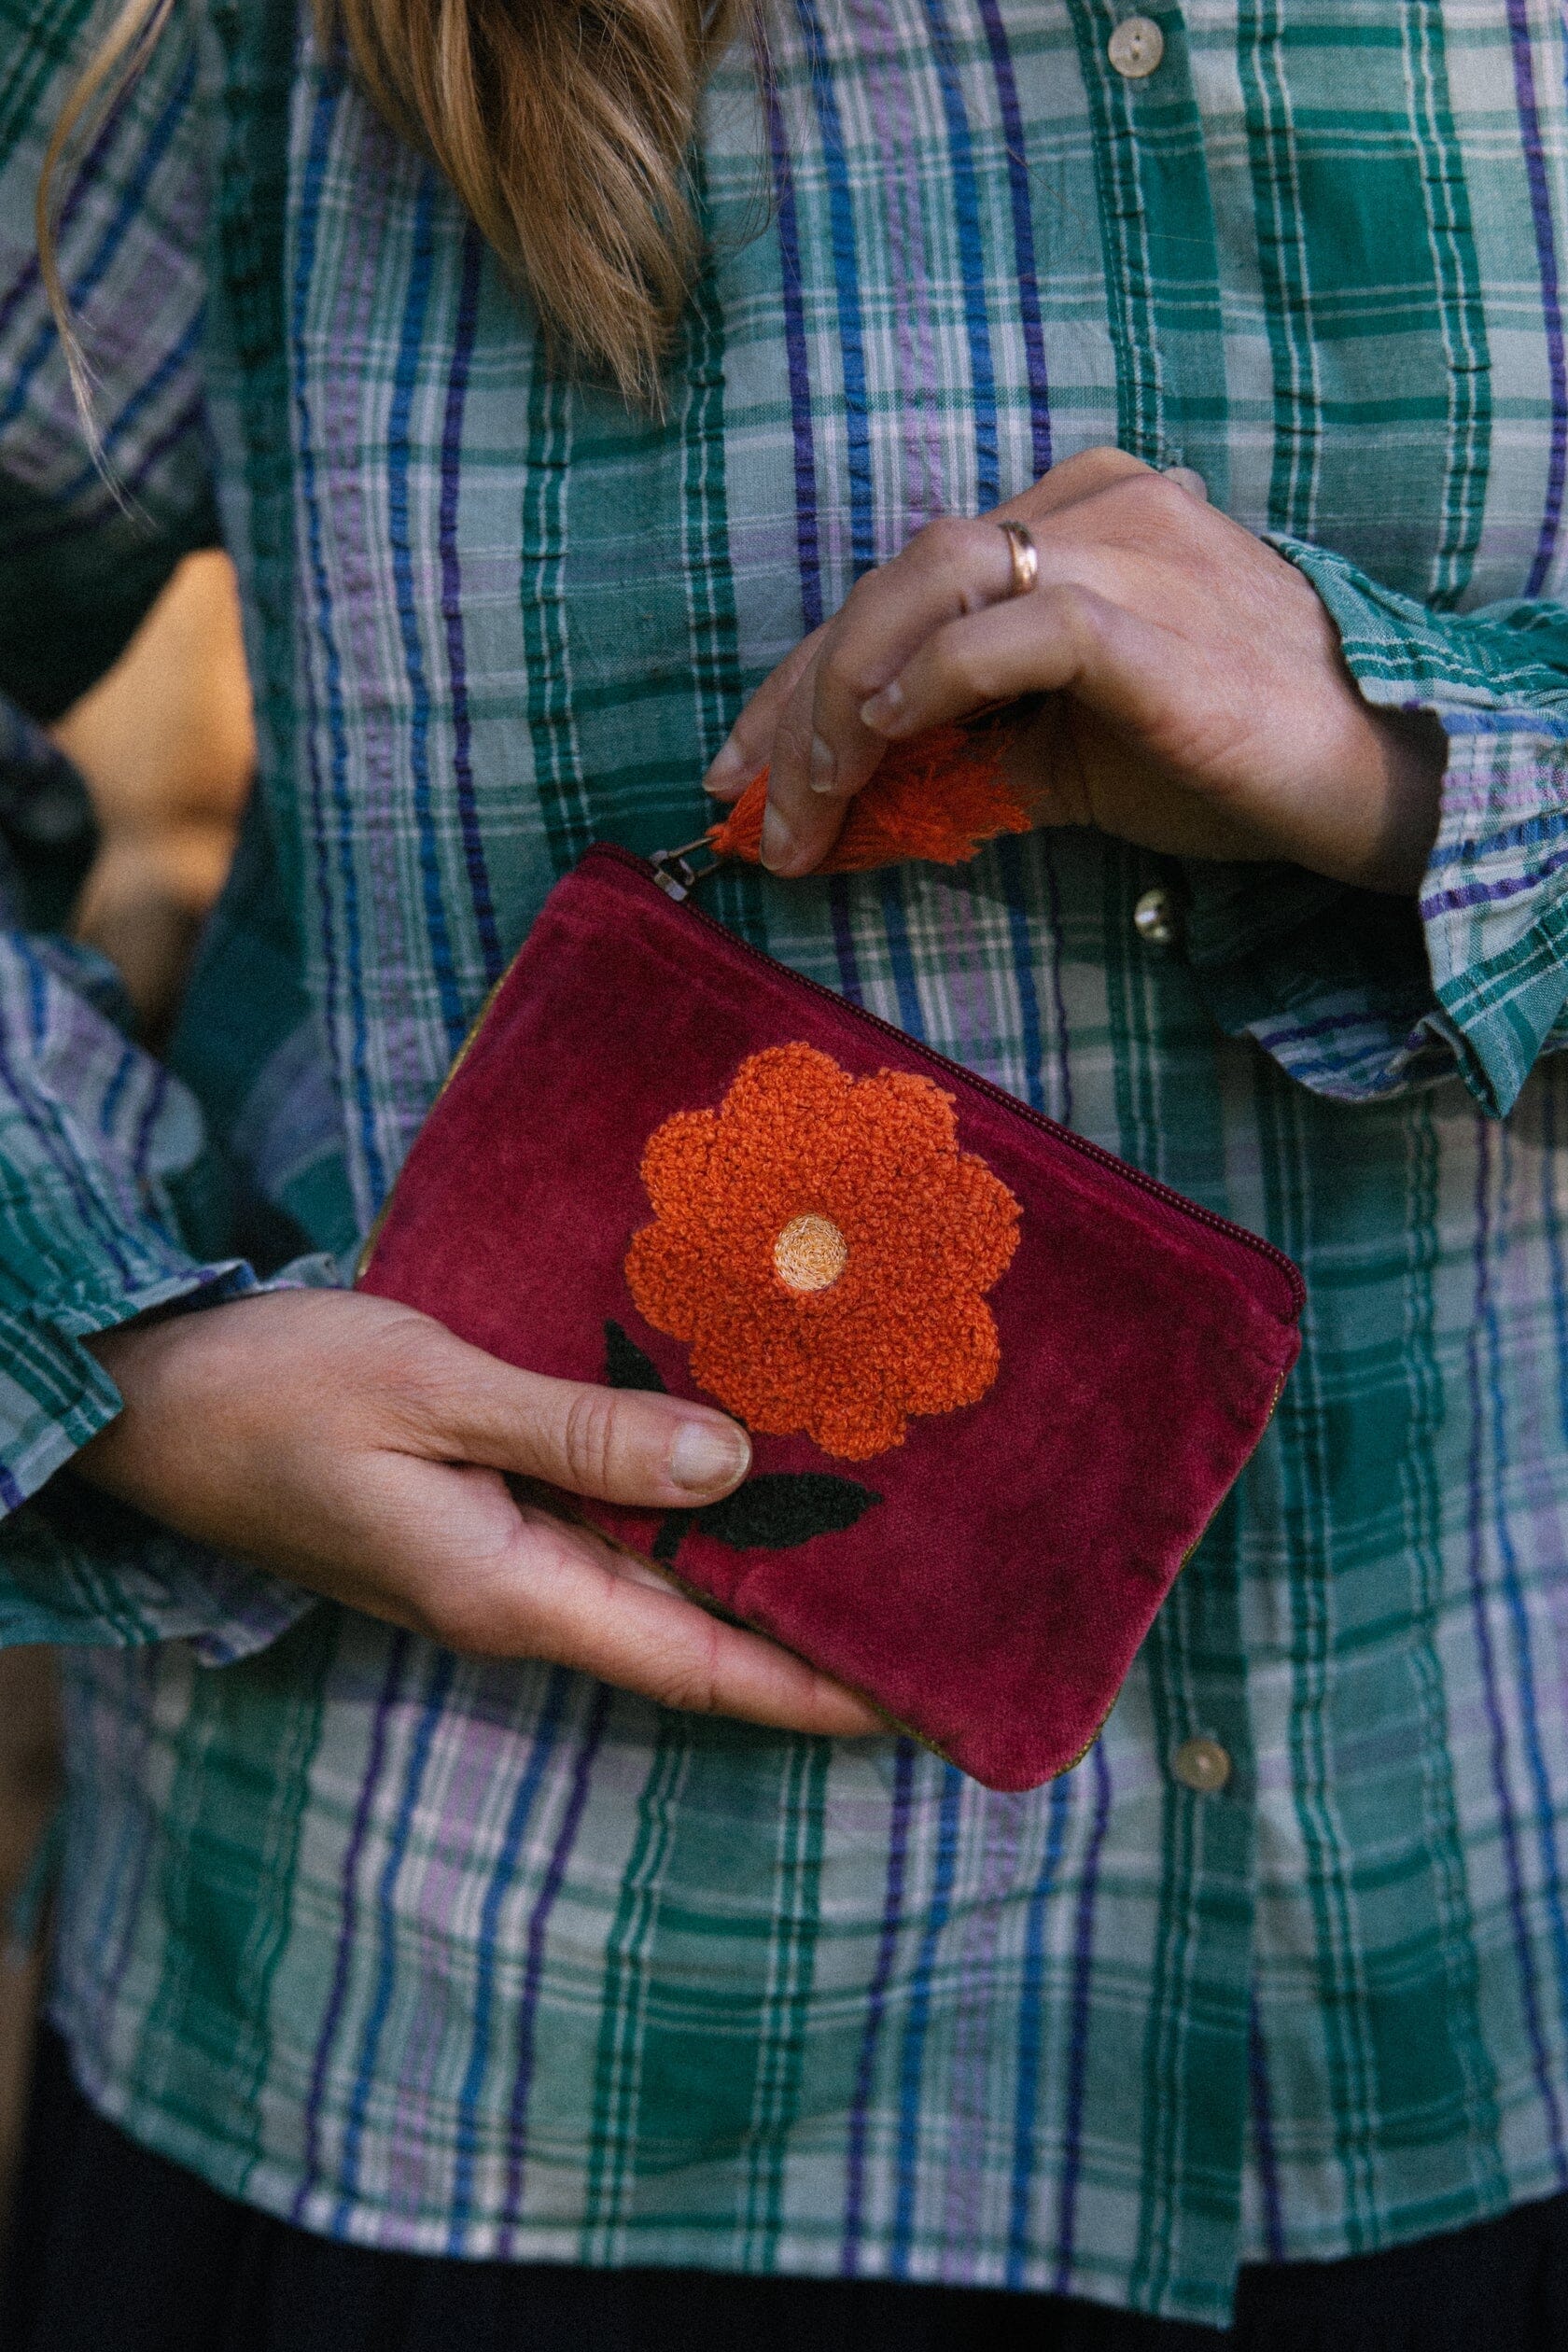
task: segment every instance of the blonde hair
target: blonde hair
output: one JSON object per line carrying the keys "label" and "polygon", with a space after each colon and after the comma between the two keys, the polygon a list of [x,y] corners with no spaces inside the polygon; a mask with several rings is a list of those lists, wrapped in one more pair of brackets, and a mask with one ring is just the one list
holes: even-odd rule
{"label": "blonde hair", "polygon": [[35,224],[42,284],[59,332],[75,400],[95,466],[109,478],[91,399],[92,375],[74,324],[59,267],[52,202],[55,179],[62,158],[83,124],[105,116],[160,35],[175,0],[126,0],[70,93],[56,122],[45,154],[35,195]]}
{"label": "blonde hair", "polygon": [[[752,0],[312,0],[322,45],[342,41],[371,100],[396,130],[438,164],[508,272],[530,292],[552,343],[617,384],[628,400],[655,404],[673,331],[700,259],[701,240],[687,177],[701,91],[710,63],[752,12]],[[47,152],[37,193],[37,235],[43,281],[95,455],[100,454],[91,409],[91,378],[58,270],[52,195],[62,155],[87,120],[103,120],[165,27],[175,0],[125,0],[63,107]]]}

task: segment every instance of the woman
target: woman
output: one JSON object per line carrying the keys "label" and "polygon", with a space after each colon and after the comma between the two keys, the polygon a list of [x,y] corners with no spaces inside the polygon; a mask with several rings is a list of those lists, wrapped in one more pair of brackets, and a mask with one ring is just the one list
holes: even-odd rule
{"label": "woman", "polygon": [[[5,968],[7,1632],[69,1643],[70,1767],[49,2058],[17,2291],[23,2345],[509,2343],[545,2328],[598,2343],[1015,2332],[1062,2345],[1323,2345],[1556,2342],[1565,2317],[1568,1692],[1561,1673],[1568,1349],[1556,1145],[1562,1113],[1568,627],[1558,606],[1568,407],[1558,292],[1563,101],[1550,27],[1436,1],[1129,14],[1100,0],[769,0],[753,43],[669,0],[604,13],[357,1],[315,36],[286,0],[202,0],[164,29],[61,207],[61,275],[91,356],[117,509],[86,456],[23,220],[49,128],[90,47],[85,10],[7,0],[3,685],[45,715],[105,664],[179,550],[221,528],[243,577],[263,743],[261,791],[164,1073],[116,1029],[96,969],[17,928]],[[727,1491],[748,1450],[721,1415],[530,1380],[340,1283],[474,1012],[553,880],[594,837],[667,846],[772,754],[767,875],[724,875],[712,903],[757,942],[1292,1251],[1310,1285],[1306,1350],[1263,1449],[1180,1581],[1090,1757],[1035,1797],[996,1797],[872,1727],[858,1701],[516,1509],[502,1471],[664,1504]],[[931,720],[1045,690],[1018,763],[1043,821],[960,870],[810,878],[885,742]]]}

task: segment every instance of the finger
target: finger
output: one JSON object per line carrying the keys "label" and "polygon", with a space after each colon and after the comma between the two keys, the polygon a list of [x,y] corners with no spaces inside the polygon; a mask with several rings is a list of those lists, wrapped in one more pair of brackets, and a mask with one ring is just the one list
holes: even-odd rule
{"label": "finger", "polygon": [[992,518],[1038,522],[1136,476],[1150,474],[1154,469],[1128,453],[1109,445],[1096,445],[1055,465],[1028,490],[992,511]]}
{"label": "finger", "polygon": [[923,639],[950,620],[983,609],[1014,593],[1014,555],[1006,534],[991,520],[945,517],[925,527],[892,562],[862,578],[834,622],[811,670],[803,676],[780,714],[773,748],[761,855],[765,865],[783,875],[799,875],[819,865],[838,835],[848,801],[865,786],[883,756],[886,743],[861,721],[861,707],[900,670]]}
{"label": "finger", "polygon": [[937,626],[1005,599],[1015,592],[1015,559],[1008,535],[989,518],[944,517],[924,527],[892,562],[858,582],[827,639],[812,672],[811,734],[807,782],[815,793],[847,800],[861,788],[883,753],[883,744],[869,735],[859,716],[865,700],[900,671],[918,644]]}
{"label": "finger", "polygon": [[1164,469],[1164,478],[1184,491],[1200,504],[1209,503],[1208,488],[1204,477],[1193,468],[1178,465]]}
{"label": "finger", "polygon": [[1182,763],[1183,741],[1201,721],[1202,689],[1192,680],[1193,649],[1162,628],[1139,619],[1097,591],[1075,581],[1058,581],[987,612],[953,623],[925,641],[895,680],[866,705],[865,723],[894,741],[960,716],[985,699],[1010,700],[1032,692],[1066,693],[1142,742],[1155,757]]}
{"label": "finger", "polygon": [[600,1500],[674,1509],[718,1498],[737,1485],[750,1467],[750,1442],[741,1426],[717,1410],[665,1395],[572,1382],[516,1369],[447,1334],[445,1348],[427,1348],[401,1409],[412,1414],[416,1450],[499,1469]]}
{"label": "finger", "polygon": [[749,698],[707,773],[703,788],[719,800],[735,801],[768,763],[779,716],[823,639],[829,624],[823,623],[798,643]]}
{"label": "finger", "polygon": [[540,1659],[592,1673],[665,1703],[834,1736],[852,1736],[885,1728],[865,1701],[761,1635],[729,1628],[679,1594],[651,1568],[597,1535],[535,1508],[519,1507],[499,1477],[483,1469],[441,1466],[384,1452],[355,1463],[318,1535],[321,1547],[280,1564],[271,1546],[267,1557],[311,1589],[469,1655]]}
{"label": "finger", "polygon": [[[763,1636],[730,1626],[672,1590],[630,1575],[611,1548],[541,1516],[524,1515],[503,1570],[509,1591],[497,1591],[504,1563],[495,1563],[484,1578],[474,1625],[487,1647],[498,1640],[514,1644],[517,1653],[572,1667],[669,1707],[830,1736],[860,1736],[887,1727],[861,1698]],[[495,1619],[486,1613],[497,1600],[501,1605]]]}
{"label": "finger", "polygon": [[[842,828],[847,804],[843,797],[816,794],[810,786],[815,696],[815,666],[802,676],[778,718],[769,757],[768,789],[760,846],[761,861],[769,870],[785,876],[798,876],[812,871],[829,854]],[[868,742],[875,739],[864,729],[861,731]],[[877,745],[877,758],[886,746]]]}
{"label": "finger", "polygon": [[[1196,505],[1209,504],[1207,485],[1199,470],[1182,464],[1158,470],[1117,449],[1097,449],[1085,452],[1054,469],[1028,490],[993,510],[989,521],[1015,520],[1045,533],[1046,540],[1058,540],[1063,528],[1079,538],[1088,519],[1075,511],[1097,506],[1103,517],[1116,516],[1124,533],[1127,518],[1137,518],[1141,534],[1159,527],[1160,517],[1150,518],[1150,493],[1157,500],[1161,486],[1178,489]],[[1095,536],[1102,535],[1106,524],[1099,522]],[[1112,539],[1122,535],[1113,526]]]}

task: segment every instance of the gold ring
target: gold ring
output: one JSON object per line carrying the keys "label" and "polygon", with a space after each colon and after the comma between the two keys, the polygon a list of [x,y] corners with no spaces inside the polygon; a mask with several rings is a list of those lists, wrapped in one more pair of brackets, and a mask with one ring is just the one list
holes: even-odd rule
{"label": "gold ring", "polygon": [[1037,548],[1028,529],[1018,522],[1005,521],[997,525],[1008,541],[1012,571],[1009,597],[1014,597],[1028,594],[1037,586],[1039,576],[1039,559]]}

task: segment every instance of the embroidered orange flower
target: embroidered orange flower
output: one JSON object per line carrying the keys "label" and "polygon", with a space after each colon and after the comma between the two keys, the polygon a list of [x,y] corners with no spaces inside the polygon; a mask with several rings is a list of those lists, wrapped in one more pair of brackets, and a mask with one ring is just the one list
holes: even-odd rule
{"label": "embroidered orange flower", "polygon": [[903,1442],[909,1415],[943,1413],[983,1397],[1001,1365],[997,1330],[984,1296],[1009,1264],[1017,1242],[1019,1204],[980,1159],[959,1149],[952,1099],[926,1078],[890,1071],[858,1080],[811,1045],[796,1043],[758,1053],[744,1062],[719,1109],[677,1113],[651,1138],[640,1168],[656,1220],[635,1236],[624,1267],[633,1298],[648,1323],[690,1346],[693,1379],[757,1433],[807,1435],[829,1455],[862,1461]]}

